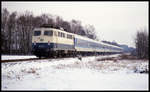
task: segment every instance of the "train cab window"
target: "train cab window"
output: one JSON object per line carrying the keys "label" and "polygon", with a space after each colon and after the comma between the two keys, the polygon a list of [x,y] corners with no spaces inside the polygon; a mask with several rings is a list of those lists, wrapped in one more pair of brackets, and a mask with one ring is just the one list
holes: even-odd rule
{"label": "train cab window", "polygon": [[64,37],[65,39],[65,34],[61,32],[61,37]]}
{"label": "train cab window", "polygon": [[44,35],[51,36],[53,36],[53,31],[47,31],[49,30],[45,31],[44,30]]}
{"label": "train cab window", "polygon": [[41,35],[41,31],[34,31],[34,36],[40,36]]}

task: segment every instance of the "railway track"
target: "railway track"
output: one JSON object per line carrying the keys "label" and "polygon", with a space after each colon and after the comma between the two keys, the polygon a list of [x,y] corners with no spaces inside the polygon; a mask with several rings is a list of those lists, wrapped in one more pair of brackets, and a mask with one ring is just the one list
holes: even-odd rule
{"label": "railway track", "polygon": [[30,58],[28,59],[18,59],[6,60],[1,60],[1,63],[8,62],[16,62],[25,61],[38,60],[51,59],[53,58],[40,58],[42,59],[36,58]]}
{"label": "railway track", "polygon": [[27,61],[37,60],[41,60],[54,59],[59,59],[68,58],[72,58],[70,57],[58,57],[56,58],[51,57],[47,58],[42,58],[38,59],[40,58],[35,58],[23,59],[14,59],[10,60],[12,59],[8,60],[1,60],[1,63],[10,62],[14,62]]}
{"label": "railway track", "polygon": [[[10,62],[17,62],[26,61],[39,60],[46,60],[53,59],[57,59],[70,58],[75,58],[73,57],[67,56],[65,57],[61,57],[53,58],[55,57],[43,58],[45,57],[41,58],[36,58],[22,59],[14,59],[10,60],[12,59],[8,60],[1,60],[1,63]],[[80,57],[82,56],[75,56],[80,60],[82,60],[82,57],[83,57],[87,57],[88,56],[84,56]]]}

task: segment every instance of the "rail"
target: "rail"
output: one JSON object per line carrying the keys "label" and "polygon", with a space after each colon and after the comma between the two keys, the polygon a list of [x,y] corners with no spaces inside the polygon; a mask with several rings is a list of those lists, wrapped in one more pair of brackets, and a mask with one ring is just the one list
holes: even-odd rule
{"label": "rail", "polygon": [[12,62],[25,61],[38,60],[49,59],[51,58],[44,58],[38,59],[40,58],[30,58],[28,59],[14,59],[10,60],[12,59],[8,60],[1,60],[1,63],[8,62]]}

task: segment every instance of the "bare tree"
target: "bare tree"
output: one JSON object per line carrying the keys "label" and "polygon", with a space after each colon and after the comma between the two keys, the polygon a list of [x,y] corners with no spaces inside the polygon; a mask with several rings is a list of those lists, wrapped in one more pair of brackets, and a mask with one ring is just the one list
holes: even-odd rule
{"label": "bare tree", "polygon": [[61,25],[61,27],[63,27],[65,31],[70,32],[71,32],[71,28],[69,22],[65,21],[63,21]]}
{"label": "bare tree", "polygon": [[9,49],[9,54],[12,54],[13,45],[14,41],[14,37],[13,39],[14,36],[16,24],[16,18],[17,14],[18,13],[14,12],[9,16],[8,22],[7,26],[8,24],[8,39],[10,40],[7,41],[9,45],[8,51]]}
{"label": "bare tree", "polygon": [[9,41],[8,36],[8,27],[7,23],[8,25],[9,13],[8,11],[5,7],[3,10],[2,8],[1,16],[2,14],[1,21],[1,49],[3,53],[8,53],[8,46],[9,48],[8,43],[8,39]]}
{"label": "bare tree", "polygon": [[149,47],[149,38],[148,40],[149,36],[148,33],[146,29],[142,29],[138,31],[136,35],[135,42],[136,47],[137,57],[141,59],[148,58],[149,56],[149,51],[148,53],[149,49],[148,51]]}
{"label": "bare tree", "polygon": [[70,22],[70,25],[72,33],[78,34],[84,36],[85,36],[85,31],[81,23],[81,21],[73,20]]}
{"label": "bare tree", "polygon": [[33,14],[29,12],[27,12],[24,14],[19,16],[18,19],[17,24],[18,22],[18,29],[20,32],[19,37],[20,41],[19,39],[20,48],[21,52],[25,54],[29,54],[31,52],[32,44],[31,45],[32,41],[31,43],[32,39],[32,30],[34,29],[33,22]]}
{"label": "bare tree", "polygon": [[89,25],[89,24],[85,26],[85,28],[86,36],[92,39],[97,39],[97,38],[94,26],[93,25]]}
{"label": "bare tree", "polygon": [[33,22],[33,26],[36,27],[40,27],[42,25],[46,23],[42,17],[40,16],[36,16],[35,18],[34,16]]}
{"label": "bare tree", "polygon": [[61,26],[62,23],[63,25],[63,19],[59,16],[56,17],[56,21],[55,25],[57,26]]}

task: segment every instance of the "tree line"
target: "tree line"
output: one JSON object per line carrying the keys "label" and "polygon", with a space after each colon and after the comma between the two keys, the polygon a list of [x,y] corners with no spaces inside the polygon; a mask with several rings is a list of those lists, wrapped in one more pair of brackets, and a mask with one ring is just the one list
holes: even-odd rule
{"label": "tree line", "polygon": [[25,13],[19,14],[16,11],[11,13],[5,8],[3,8],[1,12],[1,48],[2,54],[31,54],[32,46],[32,37],[33,29],[37,27],[39,27],[44,24],[52,25],[54,27],[58,26],[63,28],[65,31],[88,37],[89,38],[93,39],[97,39],[96,32],[95,34],[95,29],[93,25],[87,24],[86,26],[82,26],[82,25],[81,21],[75,20],[74,19],[69,22],[64,20],[59,16],[54,16],[50,14],[42,14],[39,16],[34,16],[32,12],[26,11]]}
{"label": "tree line", "polygon": [[145,29],[141,29],[139,30],[138,30],[136,34],[135,40],[136,52],[135,50],[136,56],[140,59],[148,59],[149,57],[149,38],[148,31]]}

